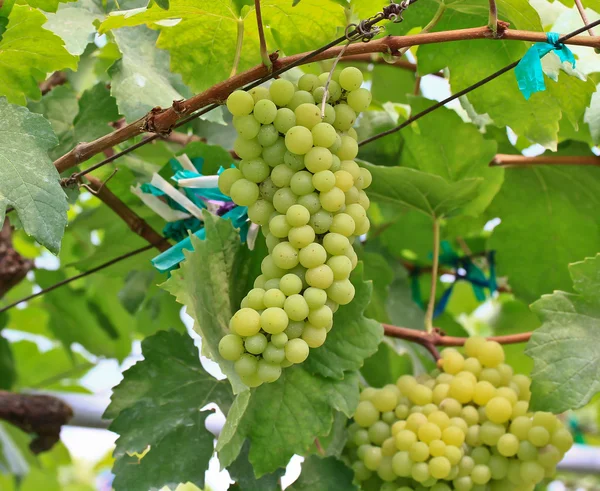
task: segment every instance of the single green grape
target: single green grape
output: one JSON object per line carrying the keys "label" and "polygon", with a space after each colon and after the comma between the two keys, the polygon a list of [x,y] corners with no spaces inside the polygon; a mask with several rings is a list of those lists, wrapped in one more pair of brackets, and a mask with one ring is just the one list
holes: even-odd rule
{"label": "single green grape", "polygon": [[251,114],[254,108],[254,101],[251,95],[243,91],[239,90],[232,93],[228,96],[226,104],[228,109],[232,115],[237,116],[242,116]]}
{"label": "single green grape", "polygon": [[228,334],[223,337],[220,341],[218,347],[220,355],[225,359],[231,361],[237,361],[241,357],[244,352],[244,344],[241,337],[235,334]]}

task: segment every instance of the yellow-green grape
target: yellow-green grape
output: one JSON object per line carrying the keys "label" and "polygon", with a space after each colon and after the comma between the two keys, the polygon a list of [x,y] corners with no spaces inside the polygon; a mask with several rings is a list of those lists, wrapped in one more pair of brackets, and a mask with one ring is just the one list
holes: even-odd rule
{"label": "yellow-green grape", "polygon": [[298,126],[291,127],[287,132],[285,138],[285,144],[288,150],[293,153],[299,155],[304,155],[312,149],[313,141],[312,134],[310,130],[303,126]]}
{"label": "yellow-green grape", "polygon": [[351,107],[346,104],[339,104],[334,107],[335,115],[335,120],[333,124],[334,128],[341,131],[346,131],[351,128],[354,124],[356,120],[356,113]]}
{"label": "yellow-green grape", "polygon": [[250,90],[249,93],[253,98],[255,104],[259,101],[265,99],[270,100],[270,95],[269,90],[265,87],[259,86]]}
{"label": "yellow-green grape", "polygon": [[277,334],[284,331],[288,325],[289,319],[286,313],[282,308],[275,307],[271,307],[264,310],[260,315],[260,327],[266,332],[270,334]]}
{"label": "yellow-green grape", "polygon": [[292,127],[296,126],[296,119],[294,111],[288,108],[281,108],[277,110],[277,113],[273,122],[274,127],[279,133],[286,134]]}
{"label": "yellow-green grape", "polygon": [[321,123],[321,113],[319,108],[313,103],[304,103],[296,107],[294,111],[296,118],[297,125],[303,126],[311,130],[316,124]]}
{"label": "yellow-green grape", "polygon": [[281,366],[277,364],[268,363],[264,358],[258,362],[257,373],[258,377],[264,382],[275,382],[281,375]]}
{"label": "yellow-green grape", "polygon": [[290,181],[290,188],[293,193],[298,196],[306,195],[311,193],[315,190],[313,183],[313,176],[310,172],[304,171],[300,171],[295,173],[292,177]]}
{"label": "yellow-green grape", "polygon": [[298,81],[298,86],[299,90],[304,91],[311,92],[318,87],[322,85],[317,75],[311,74],[303,74]]}
{"label": "yellow-green grape", "polygon": [[258,199],[256,202],[248,207],[248,216],[251,221],[259,225],[268,225],[269,221],[275,210],[272,204],[265,200]]}
{"label": "yellow-green grape", "polygon": [[235,362],[234,367],[236,371],[240,376],[244,376],[248,377],[256,373],[258,366],[258,361],[256,357],[249,354],[244,354]]}
{"label": "yellow-green grape", "polygon": [[333,214],[325,210],[320,210],[312,215],[310,219],[309,223],[314,230],[316,234],[322,234],[328,231],[332,223],[333,219]]}
{"label": "yellow-green grape", "polygon": [[309,222],[310,218],[310,214],[307,208],[299,204],[295,204],[288,209],[286,213],[286,219],[288,223],[291,227],[297,227],[305,225]]}
{"label": "yellow-green grape", "polygon": [[335,280],[338,281],[348,279],[352,270],[352,264],[349,258],[345,256],[333,256],[327,261],[327,265],[331,268]]}
{"label": "yellow-green grape", "polygon": [[306,323],[302,334],[302,338],[307,344],[311,348],[317,348],[323,345],[326,339],[327,333],[326,328],[318,328],[309,323]]}
{"label": "yellow-green grape", "polygon": [[231,361],[235,361],[239,359],[244,352],[244,344],[241,337],[235,334],[228,334],[221,339],[218,347],[220,355],[225,359]]}
{"label": "yellow-green grape", "polygon": [[303,295],[310,309],[318,309],[323,306],[327,300],[327,295],[325,291],[321,289],[313,287],[309,287],[304,291]]}
{"label": "yellow-green grape", "polygon": [[271,124],[274,120],[277,113],[277,108],[275,104],[270,100],[266,99],[262,99],[255,103],[254,109],[253,113],[258,122],[262,124]]}
{"label": "yellow-green grape", "polygon": [[[313,310],[310,310],[308,314],[308,321],[314,326],[318,328],[326,328],[333,320],[333,313],[328,306],[323,305],[323,306]],[[308,307],[306,300],[304,300],[307,306]]]}
{"label": "yellow-green grape", "polygon": [[333,159],[331,151],[326,148],[322,147],[315,146],[307,152],[304,159],[304,163],[306,167],[310,172],[315,173],[322,171],[327,170],[331,167]]}
{"label": "yellow-green grape", "polygon": [[370,91],[364,88],[359,88],[349,92],[347,96],[347,101],[349,106],[357,113],[366,111],[371,103],[372,97]]}
{"label": "yellow-green grape", "polygon": [[297,275],[289,273],[283,276],[280,281],[280,288],[283,294],[287,296],[298,294],[302,291],[303,287],[302,281]]}
{"label": "yellow-green grape", "polygon": [[312,179],[312,183],[314,187],[317,191],[324,192],[331,190],[335,185],[336,181],[335,176],[330,170],[325,170],[317,172],[313,175]]}
{"label": "yellow-green grape", "polygon": [[313,268],[307,269],[305,277],[306,281],[310,286],[324,290],[328,288],[332,285],[334,278],[333,272],[329,266],[323,264]]}
{"label": "yellow-green grape", "polygon": [[242,173],[239,169],[233,167],[223,171],[219,176],[218,181],[218,186],[220,191],[225,195],[230,196],[230,191],[233,184],[244,177]]}
{"label": "yellow-green grape", "polygon": [[245,115],[243,116],[234,116],[233,121],[233,125],[239,135],[246,139],[252,139],[258,136],[261,129],[261,124],[251,115]]}
{"label": "yellow-green grape", "polygon": [[230,329],[237,334],[244,337],[253,335],[259,332],[261,326],[260,323],[260,314],[252,308],[242,308],[234,314],[230,321]]}
{"label": "yellow-green grape", "polygon": [[288,234],[292,227],[287,220],[285,215],[279,215],[272,217],[268,225],[270,233],[277,238],[285,238]]}
{"label": "yellow-green grape", "polygon": [[291,339],[285,346],[286,359],[295,364],[302,363],[308,357],[309,351],[309,347],[307,343],[303,340],[298,338]]}
{"label": "yellow-green grape", "polygon": [[263,352],[267,346],[268,342],[267,338],[263,334],[259,333],[252,336],[246,338],[244,344],[246,351],[252,354],[257,355],[263,353]]}
{"label": "yellow-green grape", "polygon": [[249,93],[242,91],[235,91],[228,96],[226,104],[228,109],[233,116],[242,116],[251,114],[254,108],[254,101],[252,97]]}
{"label": "yellow-green grape", "polygon": [[279,137],[274,144],[267,147],[262,148],[262,153],[261,155],[263,159],[270,167],[274,167],[280,164],[287,150],[284,138]]}
{"label": "yellow-green grape", "polygon": [[356,227],[354,220],[351,216],[345,213],[337,213],[333,218],[332,223],[330,227],[331,232],[340,234],[349,237],[354,234]]}
{"label": "yellow-green grape", "polygon": [[363,82],[363,77],[362,72],[358,69],[354,67],[348,67],[343,69],[340,73],[339,78],[339,83],[343,89],[349,91],[353,91],[359,89]]}
{"label": "yellow-green grape", "polygon": [[335,142],[338,136],[334,127],[330,124],[326,122],[320,122],[312,127],[311,131],[313,138],[313,142],[315,146],[328,148],[332,146]]}
{"label": "yellow-green grape", "polygon": [[358,144],[356,140],[349,136],[345,135],[341,137],[341,145],[336,153],[339,158],[343,161],[348,160],[353,160],[357,156],[358,152]]}
{"label": "yellow-green grape", "polygon": [[285,214],[289,208],[297,202],[297,195],[293,192],[291,188],[282,188],[276,191],[273,197],[273,205],[276,211],[282,214]]}
{"label": "yellow-green grape", "polygon": [[294,171],[284,164],[280,164],[275,167],[271,170],[270,176],[273,182],[276,186],[281,188],[285,187],[289,187],[291,179],[295,173]]}
{"label": "yellow-green grape", "polygon": [[288,236],[290,243],[291,244],[298,249],[302,249],[315,241],[315,232],[313,228],[308,225],[304,225],[299,227],[294,227],[289,231]]}
{"label": "yellow-green grape", "polygon": [[281,242],[274,247],[272,254],[274,264],[279,268],[288,270],[294,268],[298,264],[299,260],[298,255],[298,251],[293,245],[288,242]]}
{"label": "yellow-green grape", "polygon": [[265,163],[263,159],[259,158],[243,162],[242,172],[245,178],[250,181],[254,183],[259,183],[266,179],[269,175],[271,171],[268,165]]}
{"label": "yellow-green grape", "polygon": [[300,321],[306,319],[309,313],[309,308],[307,303],[303,296],[299,294],[294,294],[285,299],[284,308],[285,312],[289,318],[294,321]]}
{"label": "yellow-green grape", "polygon": [[276,105],[281,107],[287,105],[291,100],[295,92],[295,88],[293,84],[289,81],[284,79],[277,79],[272,82],[269,88],[269,91],[271,98]]}
{"label": "yellow-green grape", "polygon": [[323,209],[329,212],[336,212],[342,209],[345,203],[345,195],[343,191],[336,187],[334,187],[328,191],[321,193],[319,198]]}
{"label": "yellow-green grape", "polygon": [[313,242],[305,247],[300,249],[299,256],[299,261],[302,266],[306,268],[314,268],[323,264],[324,264],[327,258],[327,253],[324,247],[320,244]]}
{"label": "yellow-green grape", "polygon": [[248,160],[254,159],[260,157],[261,153],[263,152],[263,148],[260,144],[256,138],[250,139],[246,139],[240,136],[235,140],[234,145],[234,150],[241,159]]}

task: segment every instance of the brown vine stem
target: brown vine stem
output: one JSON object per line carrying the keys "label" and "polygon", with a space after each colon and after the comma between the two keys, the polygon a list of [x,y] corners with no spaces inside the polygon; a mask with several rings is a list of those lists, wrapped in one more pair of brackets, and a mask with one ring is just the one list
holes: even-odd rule
{"label": "brown vine stem", "polygon": [[488,27],[492,32],[494,37],[498,37],[498,13],[497,9],[496,0],[489,0],[489,14]]}
{"label": "brown vine stem", "polygon": [[260,0],[254,0],[257,22],[259,38],[260,46],[260,53],[262,62],[267,68],[271,69],[273,65],[268,53],[264,31],[264,27],[262,19]]}
{"label": "brown vine stem", "polygon": [[434,217],[433,222],[433,249],[432,268],[431,275],[432,273],[430,295],[425,316],[425,328],[428,333],[433,332],[433,318],[435,302],[435,298],[438,275],[440,239],[440,224],[438,219]]}
{"label": "brown vine stem", "polygon": [[[575,0],[575,4],[585,25],[589,24],[588,18],[581,0]],[[595,36],[595,34],[593,28],[589,28],[588,32],[590,36]]]}
{"label": "brown vine stem", "polygon": [[579,166],[600,166],[600,156],[559,156],[545,155],[533,157],[528,157],[521,155],[497,154],[493,160],[489,164],[490,167],[527,167],[541,165],[556,165]]}
{"label": "brown vine stem", "polygon": [[86,176],[93,194],[111,208],[129,227],[132,231],[144,239],[155,248],[162,252],[168,250],[171,246],[166,238],[163,237],[157,232],[144,220],[134,212],[121,200],[113,193],[112,193],[103,182],[92,176]]}
{"label": "brown vine stem", "polygon": [[[383,324],[385,335],[420,344],[426,347],[431,346],[444,346],[448,347],[455,346],[463,346],[468,338],[454,337],[443,334],[440,330],[436,328],[430,333],[396,326],[387,324]],[[532,331],[504,336],[493,336],[486,339],[495,341],[501,344],[510,344],[525,343],[531,338]]]}
{"label": "brown vine stem", "polygon": [[[230,93],[239,88],[269,75],[269,69],[261,64],[216,85],[184,101],[176,101],[172,107],[164,110],[152,111],[143,117],[92,142],[79,144],[69,152],[53,162],[60,173],[84,162],[104,150],[150,130],[159,134],[167,134],[179,120],[212,103],[222,103]],[[483,27],[420,34],[405,36],[390,36],[366,43],[355,43],[346,50],[348,55],[359,55],[371,53],[396,53],[402,48],[411,46],[464,40],[491,39],[492,34],[487,26]],[[506,29],[502,34],[501,39],[537,42],[545,42],[546,33]],[[600,37],[576,36],[566,40],[567,44],[600,48]],[[307,53],[301,53],[277,60],[274,64],[275,69],[284,68],[301,59]],[[333,58],[338,55],[342,47],[338,46],[326,50],[311,58],[310,62]],[[156,134],[146,138],[144,144],[158,137]]]}

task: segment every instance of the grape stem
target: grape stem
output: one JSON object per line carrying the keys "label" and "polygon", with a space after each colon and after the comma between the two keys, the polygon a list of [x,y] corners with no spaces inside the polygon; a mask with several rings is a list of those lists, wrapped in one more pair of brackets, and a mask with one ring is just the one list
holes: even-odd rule
{"label": "grape stem", "polygon": [[325,456],[325,451],[320,442],[318,438],[316,438],[314,442],[316,448],[320,456]]}
{"label": "grape stem", "polygon": [[493,34],[494,38],[498,38],[498,13],[497,9],[496,0],[489,0],[489,15],[488,26]]}
{"label": "grape stem", "polygon": [[[575,4],[585,25],[589,24],[589,21],[583,5],[581,1],[582,0],[575,0]],[[595,36],[595,32],[594,31],[591,27],[588,31],[588,32],[590,36]]]}
{"label": "grape stem", "polygon": [[[383,324],[385,335],[420,344],[429,350],[436,360],[440,358],[437,352],[436,346],[463,346],[465,342],[468,338],[447,336],[439,328],[435,328],[430,332],[426,332],[387,324]],[[487,337],[487,339],[503,344],[512,344],[528,342],[533,332],[525,332],[511,335]]]}
{"label": "grape stem", "polygon": [[264,32],[264,28],[263,24],[261,11],[260,0],[255,0],[255,8],[258,28],[258,32],[260,45],[260,52],[261,58],[263,65],[269,69],[269,73],[272,69],[273,63],[270,58],[268,52]]}
{"label": "grape stem", "polygon": [[433,332],[433,317],[435,302],[436,289],[438,276],[439,260],[439,253],[440,241],[439,237],[440,233],[440,226],[438,218],[433,218],[433,258],[431,276],[431,282],[430,295],[425,317],[425,328],[428,334],[429,333]]}

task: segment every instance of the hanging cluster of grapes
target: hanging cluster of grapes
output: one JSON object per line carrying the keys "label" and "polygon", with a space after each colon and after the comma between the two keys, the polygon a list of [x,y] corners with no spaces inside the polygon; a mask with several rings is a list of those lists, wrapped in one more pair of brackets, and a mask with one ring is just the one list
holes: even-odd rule
{"label": "hanging cluster of grapes", "polygon": [[324,109],[320,106],[330,73],[302,75],[297,85],[283,79],[275,80],[269,88],[257,87],[248,92],[237,91],[228,96],[227,107],[234,116],[233,123],[239,135],[233,147],[241,159],[236,168],[227,169],[219,176],[219,189],[239,205],[248,207],[249,220],[261,226],[269,251],[261,266],[262,272],[230,321],[230,333],[220,341],[219,350],[224,359],[234,361],[236,371],[247,385],[252,387],[279,379],[282,368],[305,361],[311,348],[322,346],[333,323],[333,314],[339,306],[351,302],[356,292],[348,277],[358,262],[352,245],[356,237],[366,233],[370,225],[366,213],[370,202],[364,191],[371,183],[371,174],[354,161],[358,152],[357,135],[352,127],[359,113],[367,109],[371,101],[371,93],[362,87],[363,75],[357,68],[349,67],[332,74]]}
{"label": "hanging cluster of grapes", "polygon": [[356,480],[374,483],[370,488],[385,491],[418,491],[430,489],[436,491],[530,491],[543,479],[554,474],[556,466],[573,443],[572,436],[554,414],[543,412],[529,413],[530,379],[524,375],[514,374],[510,366],[504,363],[504,350],[498,343],[475,337],[469,339],[465,345],[466,358],[453,348],[442,351],[441,371],[415,378],[407,375],[399,378],[396,384],[379,389],[371,388],[364,389],[349,432],[347,455],[353,462]]}

